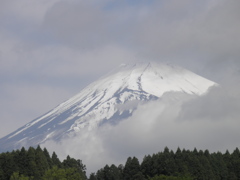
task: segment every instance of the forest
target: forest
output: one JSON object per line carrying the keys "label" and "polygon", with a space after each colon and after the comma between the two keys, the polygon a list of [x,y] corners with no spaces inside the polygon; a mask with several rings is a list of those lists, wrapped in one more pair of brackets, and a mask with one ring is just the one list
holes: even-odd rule
{"label": "forest", "polygon": [[89,177],[86,176],[86,167],[81,160],[72,158],[68,156],[61,162],[54,151],[51,156],[46,148],[43,149],[39,146],[35,148],[31,147],[27,149],[23,147],[19,150],[15,150],[11,152],[5,152],[0,154],[0,179],[3,180],[196,180],[240,180],[240,152],[237,147],[231,154],[228,150],[224,153],[218,152],[211,153],[207,150],[204,151],[195,149],[192,151],[178,148],[175,152],[165,147],[163,151],[150,155],[146,155],[140,163],[137,157],[128,157],[124,165],[106,165],[95,173],[91,173]]}

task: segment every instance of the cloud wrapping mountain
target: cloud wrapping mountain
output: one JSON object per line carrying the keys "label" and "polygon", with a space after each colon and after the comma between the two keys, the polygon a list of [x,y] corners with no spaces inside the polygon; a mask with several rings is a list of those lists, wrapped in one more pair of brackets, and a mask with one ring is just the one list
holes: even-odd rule
{"label": "cloud wrapping mountain", "polygon": [[[140,156],[147,153],[151,153],[158,150],[163,146],[167,146],[171,147],[182,146],[181,139],[185,139],[188,143],[183,147],[189,147],[188,140],[192,141],[191,146],[202,145],[201,142],[193,143],[192,137],[200,135],[198,131],[194,132],[192,130],[199,126],[199,121],[189,121],[182,110],[188,102],[192,102],[196,99],[206,97],[210,87],[218,86],[217,84],[183,68],[170,64],[161,64],[152,62],[150,63],[139,63],[131,65],[124,64],[88,86],[79,93],[38,118],[28,123],[0,140],[2,150],[9,150],[23,146],[27,147],[40,145],[48,147],[51,151],[60,151],[61,156],[70,155],[79,156],[89,164],[92,171],[103,163],[118,162],[130,155]],[[191,124],[192,128],[187,133],[186,128]],[[94,162],[95,166],[92,166],[91,162]]]}
{"label": "cloud wrapping mountain", "polygon": [[[239,17],[240,1],[232,0],[204,0],[198,1],[180,0],[146,1],[142,0],[134,1],[95,0],[91,1],[69,0],[36,1],[28,0],[1,0],[0,5],[0,100],[0,119],[1,123],[0,132],[1,137],[13,131],[67,99],[91,82],[120,63],[144,60],[154,60],[158,62],[169,62],[177,64],[218,83],[222,86],[211,89],[208,94],[196,99],[190,99],[178,106],[166,109],[161,111],[172,115],[169,126],[164,127],[158,126],[162,130],[154,132],[152,126],[148,126],[149,131],[155,134],[162,132],[162,137],[168,137],[168,144],[180,144],[186,147],[196,146],[216,150],[232,149],[238,145],[236,138],[239,134],[237,128],[240,124],[237,120],[240,116],[239,105],[240,53],[239,49],[240,45],[239,36],[240,28]],[[128,143],[120,141],[123,145],[115,146],[119,148],[113,148],[107,135],[110,130],[106,130],[106,137],[94,131],[97,137],[85,133],[85,141],[89,144],[86,148],[88,152],[98,149],[107,160],[112,148],[116,152],[114,157],[121,152],[129,154],[134,151],[134,139]],[[118,109],[125,110],[129,108],[146,107],[145,113],[152,112],[149,116],[149,122],[156,124],[154,120],[159,118],[150,118],[156,111],[147,110],[148,105],[137,100],[129,103],[116,105]],[[145,143],[150,142],[153,151],[160,148],[154,148],[159,140],[151,144],[154,135],[150,136],[143,131],[143,136],[139,135],[140,139],[145,139],[139,149],[145,150]],[[145,116],[139,111],[135,110],[132,117],[139,119]],[[139,127],[133,125],[132,129],[143,129],[144,124],[139,123]],[[117,137],[121,137],[121,130],[115,129],[118,133]],[[122,128],[131,129],[124,126],[125,122],[121,120]],[[80,153],[77,149],[75,154],[82,158]],[[68,148],[65,146],[59,146],[59,150]],[[66,141],[73,150],[71,143]],[[190,133],[195,133],[192,139]],[[174,128],[177,122],[178,129]],[[170,137],[177,139],[171,141]],[[131,147],[131,151],[126,147]]]}
{"label": "cloud wrapping mountain", "polygon": [[[92,131],[83,130],[75,137],[71,139],[67,138],[58,143],[51,141],[45,143],[42,145],[48,147],[50,151],[57,151],[62,159],[68,154],[83,159],[88,165],[88,173],[94,172],[107,164],[124,164],[127,157],[131,156],[135,156],[141,159],[145,155],[155,153],[163,150],[167,146],[175,151],[178,147],[192,150],[195,148],[204,150],[207,149],[211,152],[219,151],[224,152],[227,150],[232,151],[239,146],[239,138],[240,134],[238,129],[239,125],[239,114],[234,110],[239,107],[240,96],[234,96],[235,100],[228,102],[229,109],[225,109],[221,98],[227,99],[233,96],[227,89],[219,86],[210,89],[208,94],[198,97],[179,92],[173,92],[164,94],[160,100],[139,105],[137,109],[132,116],[127,119],[120,122],[117,126],[113,126],[106,124]],[[211,113],[211,109],[215,109],[215,112]],[[231,113],[224,113],[228,110]]]}

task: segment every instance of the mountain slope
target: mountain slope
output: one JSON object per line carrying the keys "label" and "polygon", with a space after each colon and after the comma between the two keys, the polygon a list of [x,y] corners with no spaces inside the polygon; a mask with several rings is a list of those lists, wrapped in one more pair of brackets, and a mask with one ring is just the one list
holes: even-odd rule
{"label": "mountain slope", "polygon": [[[45,142],[50,139],[58,141],[65,136],[70,136],[78,132],[83,128],[87,128],[90,130],[105,123],[117,124],[119,120],[129,117],[137,107],[138,102],[143,102],[160,98],[164,93],[172,91],[177,92],[183,92],[188,94],[201,95],[207,92],[208,88],[216,84],[215,83],[195,74],[194,73],[180,67],[167,64],[147,63],[138,63],[140,64],[128,65],[122,65],[109,74],[88,86],[75,96],[62,103],[47,113],[34,120],[10,134],[0,140],[0,143],[2,151],[21,147],[22,146],[34,146]],[[120,107],[131,102],[136,105],[131,107],[130,109],[122,108]]]}

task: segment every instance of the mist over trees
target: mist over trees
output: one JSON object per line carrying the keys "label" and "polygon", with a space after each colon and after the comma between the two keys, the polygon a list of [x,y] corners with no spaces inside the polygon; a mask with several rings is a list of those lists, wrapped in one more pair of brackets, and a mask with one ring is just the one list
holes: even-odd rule
{"label": "mist over trees", "polygon": [[91,173],[89,177],[86,176],[86,167],[81,160],[77,160],[68,156],[61,162],[54,151],[51,156],[46,148],[42,149],[39,145],[37,148],[30,147],[26,150],[24,147],[19,150],[15,150],[11,152],[0,153],[0,179],[3,180],[78,180],[155,180],[191,180],[196,179],[201,180],[210,179],[221,180],[228,179],[235,180],[240,179],[240,152],[237,147],[231,154],[228,150],[224,153],[218,152],[211,153],[207,150],[204,151],[195,149],[192,151],[179,148],[174,152],[165,147],[164,151],[154,154],[145,156],[141,162],[135,157],[128,157],[125,164],[115,165],[116,164],[106,165],[95,173]]}

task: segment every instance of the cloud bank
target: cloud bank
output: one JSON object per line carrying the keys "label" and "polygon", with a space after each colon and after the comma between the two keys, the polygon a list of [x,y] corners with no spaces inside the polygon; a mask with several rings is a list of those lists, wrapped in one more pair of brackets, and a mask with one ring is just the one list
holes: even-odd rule
{"label": "cloud bank", "polygon": [[140,104],[137,109],[130,118],[122,121],[116,126],[106,125],[91,131],[83,130],[72,139],[65,139],[60,143],[48,142],[44,144],[51,151],[57,151],[59,155],[63,158],[68,154],[81,159],[87,165],[88,173],[94,172],[108,164],[124,164],[128,156],[135,156],[141,159],[146,155],[162,151],[166,146],[175,151],[178,147],[192,150],[195,148],[204,150],[207,149],[211,152],[221,151],[224,152],[227,150],[232,151],[240,144],[238,138],[240,135],[238,128],[240,123],[239,118],[240,112],[236,110],[240,108],[240,95],[236,89],[235,93],[228,89],[218,86],[210,89],[209,93],[200,97],[173,92],[167,93],[160,99],[146,104]]}

